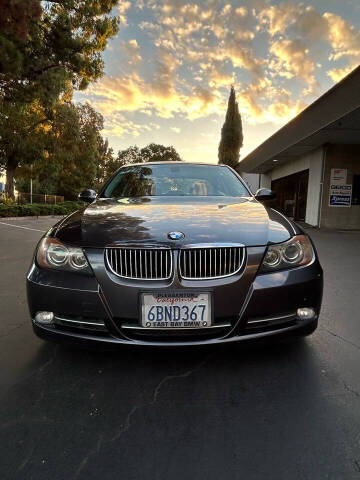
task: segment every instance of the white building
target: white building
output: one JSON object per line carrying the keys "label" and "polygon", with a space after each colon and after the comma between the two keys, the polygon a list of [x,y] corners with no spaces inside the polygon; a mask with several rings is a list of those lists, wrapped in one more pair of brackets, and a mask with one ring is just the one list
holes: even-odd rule
{"label": "white building", "polygon": [[275,207],[290,217],[317,227],[356,229],[360,229],[360,66],[318,99],[241,161],[237,167],[237,171],[260,175],[260,186],[273,189],[278,194]]}

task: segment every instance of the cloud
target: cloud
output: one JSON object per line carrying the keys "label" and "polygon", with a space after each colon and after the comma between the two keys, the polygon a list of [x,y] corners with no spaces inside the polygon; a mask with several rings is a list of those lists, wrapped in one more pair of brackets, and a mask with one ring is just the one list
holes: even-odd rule
{"label": "cloud", "polygon": [[313,5],[306,6],[301,3],[296,4],[288,2],[284,2],[277,5],[269,6],[260,11],[259,16],[263,25],[267,30],[271,37],[278,35],[292,34],[296,37],[309,40],[318,39],[326,39],[328,32],[328,24],[325,18],[318,11]]}
{"label": "cloud", "polygon": [[252,82],[240,91],[238,98],[239,106],[247,123],[254,125],[260,123],[268,123],[283,124],[295,116],[308,105],[303,102],[293,98],[290,91],[283,89],[274,87],[270,80],[266,78],[258,80]]}
{"label": "cloud", "polygon": [[[318,56],[321,44],[321,53],[329,50],[328,59],[331,63],[343,59],[347,64],[328,70],[327,75],[334,81],[338,81],[347,74],[360,63],[360,32],[348,21],[336,14],[329,12],[321,13],[313,6],[284,2],[279,4],[265,7],[260,13],[260,17],[262,24],[267,30],[270,36],[279,38],[271,47],[271,51],[275,54],[278,49],[280,53],[280,64],[273,64],[278,74],[290,78],[296,76],[306,82],[306,78],[310,79],[307,93],[314,93],[316,85],[314,77],[316,61],[311,57],[317,49]],[[298,42],[298,49],[294,50],[295,46]]]}
{"label": "cloud", "polygon": [[[152,35],[156,46],[176,53],[177,57],[189,62],[200,63],[221,61],[230,63],[233,68],[241,68],[249,71],[256,76],[261,76],[264,59],[257,59],[253,50],[254,31],[257,21],[256,16],[245,7],[234,7],[229,3],[224,5],[220,0],[213,0],[208,2],[190,3],[185,4],[176,0],[149,2],[157,22],[141,22],[140,27]],[[227,73],[227,77],[232,77],[232,73]]]}
{"label": "cloud", "polygon": [[130,120],[123,114],[119,112],[113,112],[112,114],[106,117],[104,128],[102,132],[104,136],[108,136],[113,137],[122,138],[126,136],[137,137],[146,132],[150,132],[154,130],[158,130],[161,128],[160,125],[153,122],[147,122],[143,123],[137,122]]}
{"label": "cloud", "polygon": [[260,12],[259,17],[263,24],[267,24],[270,36],[274,36],[277,34],[283,34],[287,27],[295,22],[298,15],[299,6],[293,4],[287,3],[282,3],[278,5],[273,5],[268,7],[264,9]]}
{"label": "cloud", "polygon": [[277,58],[271,64],[271,68],[277,72],[280,76],[284,76],[287,78],[296,78],[301,80],[306,83],[308,88],[304,93],[313,93],[318,85],[314,75],[315,71],[315,62],[310,57],[309,52],[302,40],[280,40],[273,42],[270,48],[270,52]]}
{"label": "cloud", "polygon": [[130,40],[122,42],[121,46],[120,44],[120,49],[129,63],[131,65],[135,65],[141,62],[142,58],[139,45],[136,39],[130,39]]}
{"label": "cloud", "polygon": [[351,73],[352,70],[358,66],[359,65],[355,64],[342,68],[338,68],[330,70],[326,74],[336,83],[340,81],[346,76]]}
{"label": "cloud", "polygon": [[177,127],[170,127],[170,130],[173,131],[173,132],[178,134],[181,133],[181,128]]}
{"label": "cloud", "polygon": [[169,81],[167,71],[159,74],[162,79],[161,87],[155,81],[147,82],[135,73],[125,76],[112,77],[108,76],[103,78],[94,85],[89,88],[89,96],[92,103],[103,115],[110,116],[117,112],[139,112],[156,114],[167,119],[180,114],[190,120],[216,113],[222,113],[224,107],[223,100],[220,95],[200,86],[194,87],[186,94],[175,88],[174,84]]}
{"label": "cloud", "polygon": [[168,53],[165,49],[161,49],[158,53],[155,62],[155,72],[150,83],[154,91],[158,93],[159,96],[164,97],[168,97],[172,96],[175,92],[174,87],[176,76],[175,76],[177,67],[180,65],[180,61],[176,57],[170,53]]}
{"label": "cloud", "polygon": [[[327,76],[337,82],[360,61],[360,33],[345,19],[333,13],[321,11],[313,6],[298,1],[252,0],[233,1],[227,0],[198,0],[193,2],[178,0],[135,0],[131,2],[122,0],[118,5],[118,12],[130,26],[118,47],[126,59],[121,65],[121,75],[104,77],[90,87],[85,95],[105,117],[107,131],[115,135],[138,135],[150,129],[160,128],[158,123],[141,123],[144,115],[150,120],[176,117],[179,121],[176,127],[165,127],[176,133],[183,121],[212,116],[211,121],[221,122],[225,114],[229,88],[232,83],[237,90],[240,109],[245,121],[253,125],[267,123],[282,124],[300,112],[306,106],[303,95],[317,95],[321,89],[320,80]],[[139,14],[139,22],[130,23]]]}
{"label": "cloud", "polygon": [[122,115],[120,113],[116,113],[106,118],[105,126],[102,132],[104,136],[116,137],[121,138],[127,135],[134,137],[138,137],[141,133],[151,128],[147,125],[142,125],[127,119]]}
{"label": "cloud", "polygon": [[335,82],[339,81],[351,72],[354,68],[358,66],[360,62],[360,32],[353,27],[350,23],[337,15],[330,13],[325,13],[323,17],[327,20],[329,27],[329,32],[328,36],[332,49],[329,59],[331,61],[345,60],[348,65],[330,69],[326,74]]}
{"label": "cloud", "polygon": [[332,13],[325,13],[324,18],[328,21],[329,27],[329,40],[334,52],[330,58],[336,60],[346,56],[360,58],[360,34],[359,30],[355,30],[354,26],[339,16]]}
{"label": "cloud", "polygon": [[119,19],[120,19],[120,23],[121,23],[123,27],[128,25],[127,18],[126,14],[127,10],[131,8],[131,2],[126,0],[119,0],[117,7]]}

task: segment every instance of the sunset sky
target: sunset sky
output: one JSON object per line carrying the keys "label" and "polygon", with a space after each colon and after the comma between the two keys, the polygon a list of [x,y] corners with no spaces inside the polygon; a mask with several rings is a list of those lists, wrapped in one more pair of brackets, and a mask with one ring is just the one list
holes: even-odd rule
{"label": "sunset sky", "polygon": [[119,34],[111,40],[104,54],[105,76],[83,93],[76,93],[76,101],[89,101],[105,118],[104,134],[115,151],[136,144],[141,147],[151,142],[174,145],[184,160],[217,162],[217,151],[230,85],[234,83],[243,120],[244,142],[242,158],[360,63],[360,0],[325,0],[281,2],[273,0],[247,0],[237,1],[205,0],[194,2],[175,0],[134,0],[120,1],[117,9],[121,19]]}

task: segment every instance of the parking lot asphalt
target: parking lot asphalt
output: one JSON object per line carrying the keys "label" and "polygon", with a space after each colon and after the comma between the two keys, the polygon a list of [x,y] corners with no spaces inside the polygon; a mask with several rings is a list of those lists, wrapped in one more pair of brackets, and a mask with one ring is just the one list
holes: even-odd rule
{"label": "parking lot asphalt", "polygon": [[317,479],[360,479],[360,232],[337,232],[308,230],[316,244],[325,274],[324,302],[319,328],[311,337],[295,342],[238,345],[224,348],[167,350],[142,349],[107,352],[72,350],[44,342],[33,335],[26,304],[25,277],[34,247],[44,231],[58,219],[54,218],[0,219],[0,443],[0,479],[69,479],[137,479],[247,479]]}

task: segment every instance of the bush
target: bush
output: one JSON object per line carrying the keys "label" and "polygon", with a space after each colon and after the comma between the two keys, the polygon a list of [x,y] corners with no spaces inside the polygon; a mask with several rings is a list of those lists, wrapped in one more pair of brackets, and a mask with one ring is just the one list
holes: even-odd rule
{"label": "bush", "polygon": [[0,203],[0,217],[14,217],[29,216],[52,215],[66,215],[71,213],[76,210],[83,208],[85,204],[72,201],[68,201],[54,205],[50,204],[20,204],[22,205]]}
{"label": "bush", "polygon": [[0,204],[11,205],[16,205],[16,204],[15,200],[12,199],[5,194],[1,194],[0,197]]}

